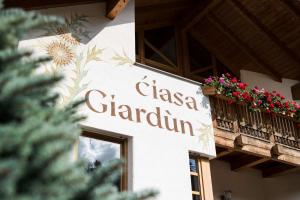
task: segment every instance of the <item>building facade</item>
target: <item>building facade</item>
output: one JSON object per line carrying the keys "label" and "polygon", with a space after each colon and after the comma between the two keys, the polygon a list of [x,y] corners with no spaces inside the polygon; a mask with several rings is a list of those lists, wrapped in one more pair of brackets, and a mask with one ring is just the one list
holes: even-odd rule
{"label": "building facade", "polygon": [[[49,27],[31,33],[19,43],[19,47],[32,49],[35,56],[49,55],[54,60],[42,66],[39,73],[62,73],[66,77],[55,89],[62,95],[58,106],[63,106],[76,99],[85,98],[85,103],[78,112],[88,117],[81,123],[83,132],[74,148],[72,159],[85,159],[90,170],[116,158],[120,158],[125,161],[120,178],[116,183],[120,190],[130,190],[137,191],[151,188],[159,190],[158,200],[196,200],[228,199],[243,200],[300,200],[300,131],[294,118],[280,115],[270,116],[258,111],[251,112],[246,106],[234,102],[229,104],[227,99],[220,95],[211,95],[202,90],[204,78],[229,72],[253,87],[257,86],[270,91],[276,90],[287,98],[299,102],[300,51],[296,35],[300,33],[299,16],[294,15],[299,7],[291,1],[273,4],[269,1],[260,2],[234,1],[206,1],[200,2],[191,0],[157,1],[134,0],[129,1],[65,1],[57,4],[50,1],[26,3],[14,1],[7,1],[7,6],[19,6],[46,14],[63,16],[66,20],[66,25]],[[286,25],[277,18],[272,22],[276,9],[286,19],[291,19]],[[298,28],[284,35],[290,26]],[[262,15],[269,8],[269,16]]]}

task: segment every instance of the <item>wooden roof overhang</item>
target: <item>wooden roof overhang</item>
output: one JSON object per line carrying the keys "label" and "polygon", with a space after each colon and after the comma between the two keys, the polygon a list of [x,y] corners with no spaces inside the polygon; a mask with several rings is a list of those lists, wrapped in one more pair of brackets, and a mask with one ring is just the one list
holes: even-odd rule
{"label": "wooden roof overhang", "polygon": [[130,0],[32,0],[28,1],[20,0],[5,0],[4,3],[5,7],[21,7],[25,9],[41,9],[46,8],[57,7],[75,5],[93,3],[101,2],[105,2],[107,3],[106,10],[106,17],[110,19],[114,19],[125,7],[129,1]]}
{"label": "wooden roof overhang", "polygon": [[[286,78],[300,80],[300,1],[294,0],[184,0],[136,0],[136,28],[149,29],[170,25],[174,25],[180,33],[189,34],[211,52],[224,64],[232,71],[238,73],[242,69],[268,74],[276,80],[281,81],[282,78]],[[226,147],[222,146],[217,146],[218,158],[231,162],[232,169],[236,170],[248,167],[253,167],[262,170],[265,177],[276,175],[288,171],[300,170],[299,164],[283,163],[262,158],[258,154],[254,155]],[[29,1],[19,0],[6,0],[4,4],[9,7],[22,7],[26,9],[35,9],[51,7],[101,2],[106,0],[33,0]],[[128,2],[127,0],[107,0],[107,17],[112,19],[118,15],[124,8]],[[299,83],[293,87],[294,94],[299,97],[300,91]]]}
{"label": "wooden roof overhang", "polygon": [[[224,64],[232,71],[238,74],[241,69],[253,71],[267,74],[279,81],[284,78],[300,80],[300,1],[294,0],[189,0],[136,0],[136,24],[137,28],[152,28],[160,26],[175,25],[180,31],[188,33],[210,51]],[[36,9],[50,7],[83,4],[107,1],[107,11],[106,16],[111,19],[115,18],[126,6],[129,0],[32,0],[28,1],[18,0],[7,0],[3,3],[8,7],[22,7],[26,9]],[[299,87],[296,87],[296,92],[300,92]]]}
{"label": "wooden roof overhang", "polygon": [[286,78],[300,80],[300,20],[299,15],[300,5],[300,1],[292,0],[206,0],[199,1],[186,0],[136,0],[136,21],[137,27],[152,27],[173,24],[181,30],[191,35],[210,51],[234,72],[237,72],[242,69],[268,74],[276,80],[281,81],[282,78]]}

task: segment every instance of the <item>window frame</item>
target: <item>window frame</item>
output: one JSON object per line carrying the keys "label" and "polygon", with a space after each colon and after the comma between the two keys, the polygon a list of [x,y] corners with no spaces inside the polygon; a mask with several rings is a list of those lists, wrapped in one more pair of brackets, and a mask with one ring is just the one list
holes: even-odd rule
{"label": "window frame", "polygon": [[208,158],[205,158],[194,154],[190,154],[189,157],[189,159],[193,159],[195,160],[197,165],[196,172],[192,172],[190,168],[191,166],[189,163],[190,174],[190,178],[192,182],[192,176],[194,176],[198,177],[197,180],[198,178],[199,191],[193,191],[192,188],[192,184],[191,187],[191,192],[192,196],[195,195],[199,195],[201,200],[213,200],[213,195],[212,184],[210,167],[210,163]]}
{"label": "window frame", "polygon": [[[120,190],[123,191],[127,191],[128,189],[128,139],[126,138],[120,137],[116,137],[105,135],[105,134],[88,131],[83,131],[80,136],[86,137],[90,138],[104,141],[113,143],[121,145],[120,146],[120,154],[121,158],[124,162],[122,165],[121,169],[121,173]],[[74,155],[74,160],[78,160],[78,153],[79,137],[76,143]]]}

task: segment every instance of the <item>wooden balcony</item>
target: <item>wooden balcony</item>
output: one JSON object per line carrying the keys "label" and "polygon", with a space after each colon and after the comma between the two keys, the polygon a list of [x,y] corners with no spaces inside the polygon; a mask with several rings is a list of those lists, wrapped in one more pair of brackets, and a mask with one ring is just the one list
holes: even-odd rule
{"label": "wooden balcony", "polygon": [[217,148],[217,159],[224,160],[230,162],[232,170],[239,170],[248,167],[255,168],[261,170],[264,177],[268,177],[300,169],[300,130],[296,127],[296,123],[293,118],[281,115],[272,115],[259,111],[251,111],[246,105],[234,103],[230,104],[228,103],[228,99],[222,96],[214,95],[216,96],[210,96],[210,100],[212,111],[213,121],[215,136],[215,140]]}

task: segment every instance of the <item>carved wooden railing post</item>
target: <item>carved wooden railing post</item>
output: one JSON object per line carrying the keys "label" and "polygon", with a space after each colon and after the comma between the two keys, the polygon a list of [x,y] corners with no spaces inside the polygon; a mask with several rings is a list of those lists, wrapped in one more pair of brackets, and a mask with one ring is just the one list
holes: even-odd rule
{"label": "carved wooden railing post", "polygon": [[[287,116],[279,114],[271,115],[259,110],[253,111],[249,109],[248,105],[241,103],[232,102],[232,100],[224,96],[217,94],[215,89],[211,87],[202,88],[203,94],[208,95],[210,100],[212,112],[213,124],[214,128],[222,130],[231,133],[231,137],[235,137],[241,134],[249,136],[269,143],[274,146],[279,144],[287,147],[296,149],[300,149],[300,130],[296,127],[296,123],[292,117]],[[231,101],[229,104],[229,100]]]}
{"label": "carved wooden railing post", "polygon": [[234,131],[233,129],[235,136],[238,136],[240,134],[239,131],[239,125],[240,123],[238,115],[238,108],[236,104],[235,104],[233,105],[232,105],[234,109],[235,113],[234,111],[234,119],[233,123]]}

